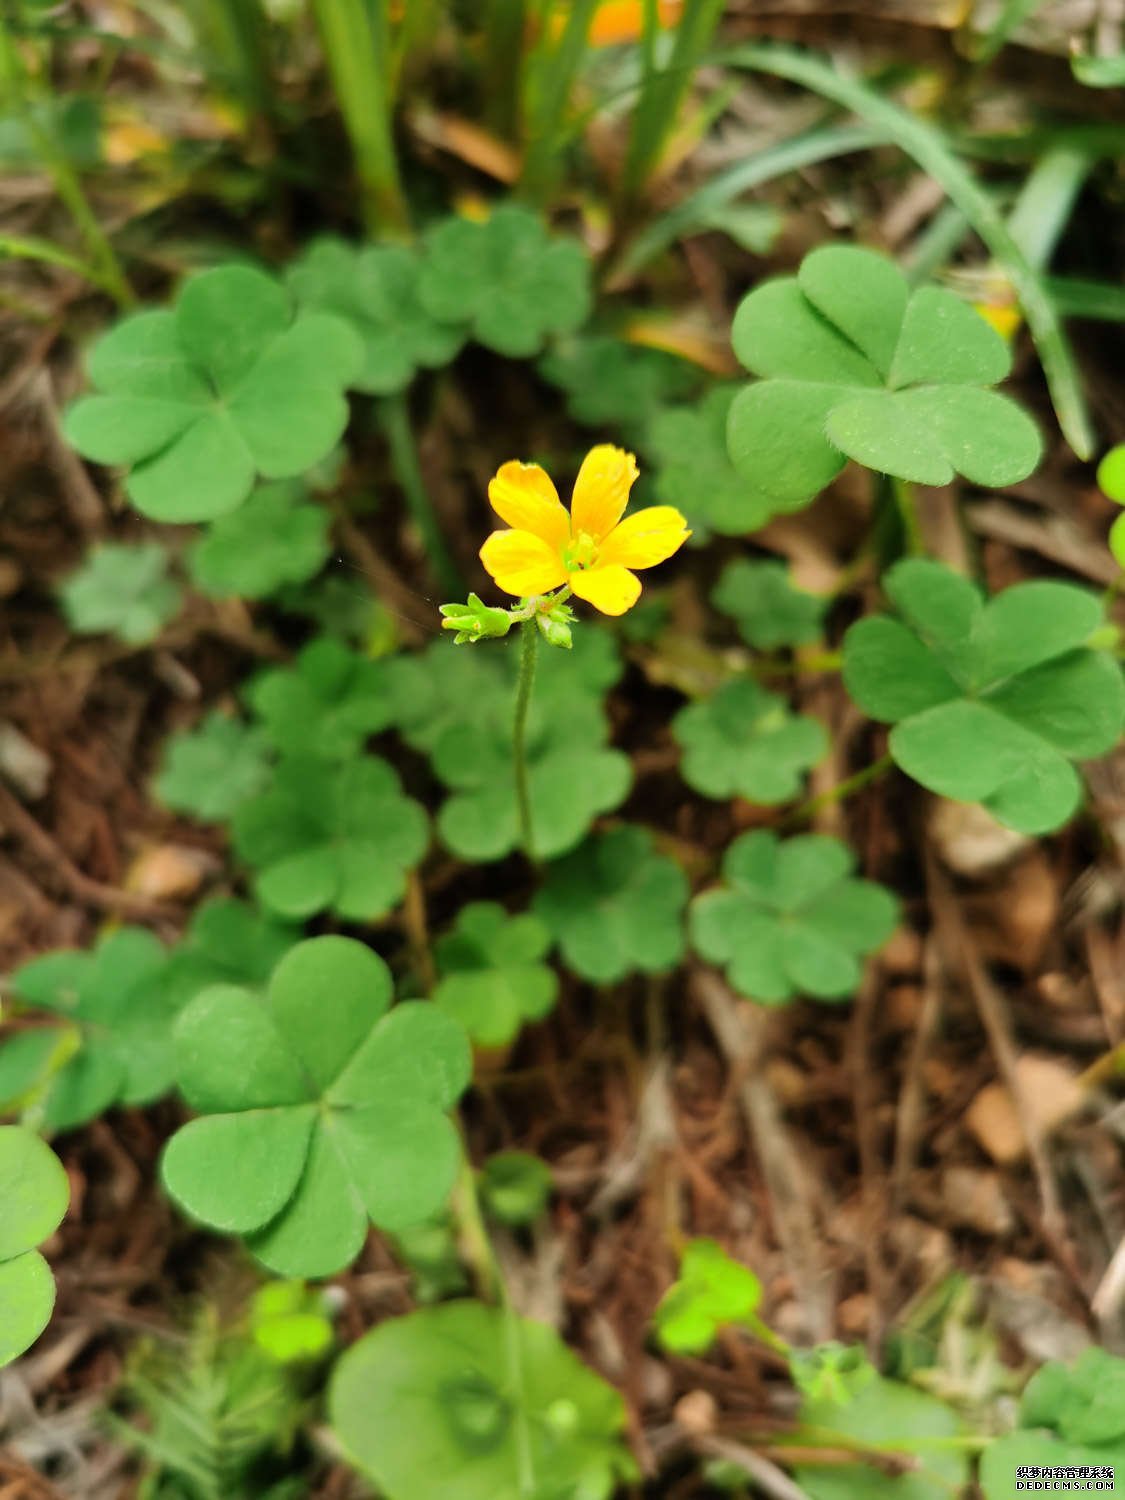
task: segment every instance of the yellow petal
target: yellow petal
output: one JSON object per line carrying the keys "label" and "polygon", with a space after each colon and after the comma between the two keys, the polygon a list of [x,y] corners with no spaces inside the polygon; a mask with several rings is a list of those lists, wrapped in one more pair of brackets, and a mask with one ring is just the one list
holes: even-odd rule
{"label": "yellow petal", "polygon": [[500,589],[518,597],[546,593],[567,581],[567,572],[560,555],[538,536],[527,531],[517,529],[491,533],[480,550],[480,559]]}
{"label": "yellow petal", "polygon": [[635,456],[611,445],[598,445],[588,453],[581,467],[574,486],[571,505],[571,533],[577,539],[584,531],[597,542],[609,534],[624,513],[630,490],[638,474]]}
{"label": "yellow petal", "polygon": [[635,575],[619,564],[575,571],[570,576],[569,581],[573,594],[592,604],[602,613],[613,616],[621,615],[635,604],[641,593],[641,584]]}
{"label": "yellow petal", "polygon": [[502,466],[489,484],[489,500],[496,513],[511,526],[538,537],[554,550],[560,552],[568,543],[570,534],[569,519],[550,478],[540,466],[511,461]]}
{"label": "yellow petal", "polygon": [[651,567],[665,560],[678,550],[691,534],[681,513],[671,506],[657,506],[644,509],[626,518],[605,539],[599,549],[599,561],[604,564],[618,564],[631,568]]}

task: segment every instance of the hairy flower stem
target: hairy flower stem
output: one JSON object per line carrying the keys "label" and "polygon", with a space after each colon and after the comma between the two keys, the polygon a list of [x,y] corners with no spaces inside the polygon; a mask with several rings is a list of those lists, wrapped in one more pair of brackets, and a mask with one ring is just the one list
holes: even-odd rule
{"label": "hairy flower stem", "polygon": [[521,623],[521,651],[514,719],[513,741],[515,785],[521,842],[525,853],[531,861],[535,858],[526,755],[526,724],[536,667],[539,630],[534,616]]}
{"label": "hairy flower stem", "polygon": [[391,467],[402,491],[412,520],[417,527],[435,575],[443,590],[449,597],[463,594],[465,586],[446,544],[422,474],[406,399],[403,395],[387,396],[379,403],[379,419],[390,450]]}

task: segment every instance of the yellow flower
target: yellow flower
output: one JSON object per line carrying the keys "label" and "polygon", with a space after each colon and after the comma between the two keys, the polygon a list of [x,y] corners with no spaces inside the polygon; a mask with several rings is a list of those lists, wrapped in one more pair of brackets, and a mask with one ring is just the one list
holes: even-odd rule
{"label": "yellow flower", "polygon": [[541,595],[568,583],[572,593],[608,615],[621,615],[637,602],[642,585],[631,569],[651,567],[669,558],[689,536],[684,517],[671,506],[650,507],[621,520],[638,471],[634,455],[609,445],[599,445],[587,454],[575,482],[569,516],[561,503],[553,482],[540,466],[513,461],[504,464],[489,484],[489,500],[494,510],[513,530],[493,532],[480,550],[481,561],[501,590],[519,597]]}

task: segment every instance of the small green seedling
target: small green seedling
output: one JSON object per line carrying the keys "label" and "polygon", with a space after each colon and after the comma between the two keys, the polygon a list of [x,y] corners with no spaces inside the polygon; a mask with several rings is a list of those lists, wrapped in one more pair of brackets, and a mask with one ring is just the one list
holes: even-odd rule
{"label": "small green seedling", "polygon": [[347,320],[362,340],[364,355],[363,366],[353,382],[356,389],[385,397],[405,390],[419,368],[440,368],[452,362],[465,339],[467,318],[437,318],[423,306],[419,296],[421,262],[416,254],[403,246],[355,246],[328,236],[314,242],[288,272],[286,281],[301,307],[329,312]]}
{"label": "small green seedling", "polygon": [[539,215],[516,205],[499,207],[483,222],[460,218],[446,219],[428,234],[418,291],[422,305],[430,316],[442,323],[466,325],[476,341],[509,358],[526,358],[541,352],[549,336],[573,332],[588,319],[592,296],[589,258],[575,239],[549,237]]}
{"label": "small green seedling", "polygon": [[[158,939],[144,929],[125,927],[104,935],[92,951],[58,950],[23,965],[11,977],[11,991],[23,1005],[49,1012],[60,1024],[19,1033],[0,1047],[0,1094],[9,1099],[34,1092],[45,1130],[53,1132],[77,1128],[116,1104],[135,1106],[150,1103],[170,1090],[174,1074],[171,1032],[178,1000],[170,985],[170,958]],[[64,1036],[69,1038],[70,1046],[58,1045]]]}
{"label": "small green seedling", "polygon": [[461,1024],[473,1042],[485,1048],[500,1047],[512,1042],[524,1023],[541,1019],[553,1009],[558,993],[558,975],[542,961],[552,941],[546,925],[529,913],[511,916],[496,902],[473,902],[461,909],[453,929],[435,944],[435,957],[441,977],[432,1000]]}
{"label": "small green seedling", "polygon": [[820,835],[801,835],[782,841],[770,830],[757,830],[740,836],[729,847],[723,859],[724,885],[701,894],[692,903],[690,925],[693,946],[704,959],[724,966],[730,983],[739,994],[764,1004],[783,1004],[801,993],[827,1001],[853,995],[861,977],[861,958],[885,943],[899,919],[896,900],[883,886],[853,877],[854,855],[840,840]]}
{"label": "small green seedling", "polygon": [[777,1338],[763,1325],[758,1314],[762,1293],[761,1282],[751,1270],[730,1258],[713,1238],[701,1238],[689,1241],[682,1255],[679,1278],[664,1294],[654,1313],[654,1326],[658,1343],[671,1353],[700,1356],[707,1352],[722,1328],[730,1326],[742,1327],[774,1344]]}
{"label": "small green seedling", "polygon": [[219,710],[213,710],[194,729],[173,734],[164,744],[161,767],[152,785],[155,798],[167,808],[207,822],[224,822],[244,803],[258,796],[269,783],[271,772],[270,742],[264,728],[249,725]]}
{"label": "small green seedling", "polygon": [[318,758],[288,758],[279,763],[264,793],[240,804],[233,814],[232,833],[235,851],[255,872],[256,895],[265,908],[284,918],[303,919],[327,910],[347,920],[372,921],[388,912],[403,897],[407,873],[421,861],[428,843],[428,822],[423,807],[403,794],[398,776],[388,763],[374,756],[360,756],[339,766]]}
{"label": "small green seedling", "polygon": [[654,488],[658,500],[677,507],[685,515],[696,545],[705,540],[709,532],[732,536],[746,535],[764,525],[779,506],[749,477],[735,467],[728,452],[727,435],[729,414],[738,390],[730,384],[713,389],[696,404],[666,408],[652,419],[642,445],[656,465]]}
{"label": "small green seedling", "polygon": [[710,698],[692,703],[677,713],[672,722],[672,733],[683,751],[681,774],[690,787],[708,797],[722,799],[739,796],[757,804],[772,805],[791,799],[799,791],[804,774],[828,752],[828,735],[819,720],[791,713],[784,699],[766,691],[751,679],[738,679],[725,684]]}
{"label": "small green seedling", "polygon": [[688,880],[674,860],[657,853],[652,835],[641,827],[626,825],[588,839],[580,848],[551,866],[542,889],[536,895],[533,908],[554,937],[569,969],[596,984],[613,984],[633,972],[663,973],[675,966],[684,951],[683,915],[689,892]]}
{"label": "small green seedling", "polygon": [[873,470],[925,485],[945,485],[959,473],[973,483],[999,487],[1027,477],[1039,460],[1042,442],[1033,423],[1013,401],[989,388],[1008,376],[1011,358],[1007,344],[971,306],[946,289],[925,286],[912,292],[903,273],[887,258],[862,248],[828,245],[806,255],[797,275],[764,282],[741,302],[733,322],[732,342],[742,364],[761,379],[740,392],[729,412],[728,440],[733,464],[771,498],[775,509],[795,509],[818,494],[851,458]]}
{"label": "small green seedling", "polygon": [[392,722],[393,711],[385,686],[385,665],[362,656],[330,635],[306,644],[291,667],[270,668],[252,678],[243,696],[264,729],[273,747],[284,755],[317,757],[342,762],[355,756],[369,737]]}
{"label": "small green seedling", "polygon": [[339,440],[349,417],[344,392],[361,370],[364,349],[350,325],[327,313],[295,311],[289,293],[273,278],[248,266],[232,265],[196,273],[183,283],[173,309],[132,313],[98,341],[88,359],[88,373],[98,393],[81,399],[65,415],[66,438],[83,456],[103,464],[131,466],[124,487],[134,506],[145,515],[168,522],[206,521],[233,511],[250,496],[257,475],[270,480],[298,476],[325,458]]}
{"label": "small green seedling", "polygon": [[621,1439],[626,1412],[620,1394],[584,1365],[550,1327],[474,1301],[457,1301],[383,1322],[349,1349],[335,1367],[328,1397],[331,1425],[346,1454],[388,1500],[426,1500],[443,1493],[470,1500],[610,1500],[620,1482],[637,1476],[636,1467]]}
{"label": "small green seedling", "polygon": [[525,1152],[511,1151],[495,1154],[487,1160],[480,1174],[479,1185],[483,1208],[492,1219],[510,1228],[525,1227],[535,1222],[545,1211],[554,1186],[550,1170],[540,1157]]}
{"label": "small green seedling", "polygon": [[772,651],[782,647],[811,644],[821,638],[828,600],[792,586],[787,566],[781,562],[738,559],[727,565],[711,595],[712,605],[735,621],[744,640],[759,650]]}
{"label": "small green seedling", "polygon": [[564,391],[569,414],[577,422],[597,428],[639,432],[666,402],[685,398],[699,382],[699,372],[682,359],[663,351],[605,336],[580,336],[560,343],[540,359],[537,369],[545,380]]}
{"label": "small green seedling", "polygon": [[281,1365],[300,1365],[320,1358],[331,1349],[335,1337],[325,1294],[299,1280],[278,1280],[265,1283],[253,1296],[250,1306],[250,1330],[254,1343],[272,1360]]}
{"label": "small green seedling", "polygon": [[183,597],[181,588],[169,577],[169,557],[163,546],[156,541],[136,544],[104,544],[93,547],[78,570],[60,587],[59,596],[67,621],[75,632],[113,634],[129,645],[142,645],[154,640],[179,611]]}
{"label": "small green seedling", "polygon": [[1071,817],[1082,796],[1082,784],[1071,760],[1097,757],[1115,746],[1125,723],[1125,688],[1119,666],[1107,652],[1095,649],[1105,616],[1099,597],[1072,585],[1047,581],[1017,584],[986,602],[975,586],[939,563],[921,559],[901,562],[884,576],[884,589],[901,618],[867,617],[851,627],[844,641],[844,680],[851,697],[872,717],[894,725],[888,744],[897,765],[930,791],[965,802],[980,801],[1000,822],[1029,835],[1051,831]]}
{"label": "small green seedling", "polygon": [[55,1300],[55,1284],[49,1267],[36,1247],[53,1233],[67,1211],[70,1193],[67,1175],[57,1157],[37,1135],[21,1126],[4,1126],[0,1128],[0,1248],[0,1367],[10,1363],[37,1339],[49,1321]]}
{"label": "small green seedling", "polygon": [[391,1010],[392,982],[386,964],[361,943],[331,935],[299,943],[277,966],[264,996],[226,984],[206,989],[185,1008],[176,1026],[176,1073],[181,1092],[200,1116],[173,1135],[162,1158],[162,1177],[171,1195],[188,1214],[215,1229],[245,1236],[249,1248],[265,1266],[286,1277],[324,1277],[343,1269],[360,1251],[370,1222],[390,1231],[424,1220],[442,1208],[461,1162],[458,1136],[447,1115],[470,1078],[469,1047],[461,1028],[427,1002],[407,1002]]}
{"label": "small green seedling", "polygon": [[260,485],[240,508],[211,522],[202,538],[188,552],[188,564],[193,583],[210,597],[260,599],[273,595],[286,586],[302,584],[319,573],[330,555],[330,513],[325,507],[309,499],[303,484],[289,480]]}
{"label": "small green seedling", "polygon": [[[1107,452],[1099,463],[1097,471],[1097,483],[1104,494],[1119,505],[1125,505],[1125,444],[1119,444]],[[1125,568],[1125,516],[1121,516],[1114,522],[1109,534],[1109,547],[1119,567]]]}

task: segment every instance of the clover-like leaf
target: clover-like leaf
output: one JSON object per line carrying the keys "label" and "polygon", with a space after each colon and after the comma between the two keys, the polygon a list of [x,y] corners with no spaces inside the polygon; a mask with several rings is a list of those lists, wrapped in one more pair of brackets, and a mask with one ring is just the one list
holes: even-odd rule
{"label": "clover-like leaf", "polygon": [[636,428],[651,418],[664,403],[686,397],[699,382],[699,372],[682,359],[665,351],[600,335],[573,338],[561,343],[543,356],[538,365],[539,373],[551,384],[564,391],[570,416],[586,426]]}
{"label": "clover-like leaf", "polygon": [[732,462],[727,445],[728,417],[737,392],[733,385],[723,385],[710,392],[703,400],[688,406],[670,407],[654,416],[642,445],[656,467],[654,487],[658,499],[681,510],[697,541],[712,532],[724,535],[744,535],[762,528],[774,512],[786,508],[768,494],[752,473],[741,472]]}
{"label": "clover-like leaf", "polygon": [[495,210],[484,222],[461,218],[448,218],[429,233],[419,285],[420,302],[429,314],[441,322],[468,325],[475,340],[509,358],[527,358],[541,351],[549,335],[573,332],[588,318],[592,295],[589,257],[576,240],[550,237],[537,214],[510,204]]}
{"label": "clover-like leaf", "polygon": [[550,1169],[540,1157],[526,1152],[509,1151],[497,1153],[489,1158],[481,1172],[479,1185],[483,1206],[490,1217],[510,1228],[531,1225],[545,1211],[553,1186]]}
{"label": "clover-like leaf", "polygon": [[810,1500],[848,1500],[860,1494],[867,1500],[945,1500],[964,1492],[969,1480],[969,1458],[960,1441],[966,1434],[960,1417],[950,1406],[930,1395],[901,1383],[876,1376],[856,1389],[851,1387],[844,1402],[805,1399],[800,1414],[802,1426],[816,1430],[818,1443],[830,1450],[832,1434],[840,1434],[839,1448],[868,1448],[911,1455],[912,1465],[907,1473],[892,1473],[874,1463],[800,1464],[794,1468],[794,1479]]}
{"label": "clover-like leaf", "polygon": [[451,931],[435,943],[435,956],[441,977],[432,1000],[461,1024],[473,1041],[484,1047],[500,1047],[512,1041],[523,1023],[541,1019],[554,1007],[558,990],[557,974],[542,962],[552,940],[549,932],[538,918],[526,913],[510,917],[498,903],[483,901],[463,906]]}
{"label": "clover-like leaf", "polygon": [[425,308],[419,298],[420,261],[412,251],[400,246],[355,246],[330,236],[315,241],[289,271],[286,281],[302,307],[331,312],[347,320],[363,340],[364,364],[352,383],[359,390],[384,396],[405,390],[419,367],[438,368],[451,362],[464,342],[466,318],[440,319]]}
{"label": "clover-like leaf", "polygon": [[128,644],[139,645],[154,640],[180,609],[183,591],[168,577],[169,557],[163,546],[156,541],[133,544],[104,543],[91,549],[79,569],[62,584],[58,595],[68,622],[77,633],[112,633]]}
{"label": "clover-like leaf", "polygon": [[462,1500],[609,1500],[623,1480],[636,1476],[636,1467],[621,1439],[626,1412],[620,1394],[581,1362],[551,1327],[475,1301],[460,1300],[385,1321],[354,1344],[335,1365],[329,1395],[330,1422],[346,1454],[388,1500],[423,1500],[443,1494]]}
{"label": "clover-like leaf", "polygon": [[772,805],[793,797],[799,790],[804,773],[828,752],[828,736],[820,721],[792,713],[783,699],[763,689],[751,679],[736,679],[724,685],[710,698],[692,703],[677,713],[672,722],[672,733],[684,752],[680,771],[687,784],[707,797],[726,799],[737,795],[757,804]]}
{"label": "clover-like leaf", "polygon": [[329,1299],[323,1290],[308,1287],[302,1280],[270,1280],[259,1288],[250,1301],[250,1328],[255,1345],[278,1365],[300,1365],[319,1358],[329,1351],[333,1342],[333,1326]]}
{"label": "clover-like leaf", "polygon": [[240,508],[211,522],[204,537],[188,551],[189,570],[196,586],[211,597],[263,599],[284,586],[303,583],[318,573],[330,554],[330,516],[325,507],[309,500],[303,486],[293,480],[260,485]]}
{"label": "clover-like leaf", "polygon": [[197,907],[183,937],[174,950],[163,983],[178,1010],[204,988],[220,983],[252,987],[263,986],[282,957],[300,939],[300,929],[234,899],[215,898]]}
{"label": "clover-like leaf", "polygon": [[161,767],[153,783],[154,796],[164,806],[207,822],[226,821],[242,803],[260,794],[270,779],[270,748],[267,733],[259,726],[252,726],[215,709],[193,730],[174,734],[165,742]]}
{"label": "clover-like leaf", "polygon": [[745,297],[735,316],[731,338],[740,361],[761,379],[740,392],[731,408],[727,432],[734,466],[772,497],[774,509],[795,508],[811,499],[840,472],[849,457],[873,469],[923,484],[943,485],[960,473],[972,483],[994,486],[1013,483],[1030,473],[1040,457],[1041,441],[1035,425],[1014,402],[990,389],[1010,372],[1010,354],[1004,341],[971,306],[946,289],[923,286],[911,293],[905,277],[889,259],[863,248],[827,245],[805,256],[797,276],[769,280]]}
{"label": "clover-like leaf", "polygon": [[370,921],[386,913],[403,897],[406,873],[420,861],[428,843],[427,820],[423,808],[402,793],[400,782],[391,766],[375,756],[360,756],[340,766],[318,759],[291,757],[280,762],[266,791],[237,807],[231,824],[235,851],[256,873],[255,888],[262,905],[282,917],[303,918],[328,910],[347,920]]}
{"label": "clover-like leaf", "polygon": [[67,1210],[70,1193],[66,1172],[50,1148],[33,1132],[17,1125],[0,1127],[0,1203],[4,1204],[0,1221],[0,1368],[24,1352],[39,1337],[49,1320],[55,1302],[55,1287],[50,1269],[36,1247],[54,1232]]}
{"label": "clover-like leaf", "polygon": [[[173,1073],[171,1029],[176,1013],[176,999],[168,990],[169,958],[161,943],[144,929],[125,927],[103,936],[92,951],[58,950],[24,964],[11,977],[12,992],[22,1004],[61,1017],[76,1035],[77,1048],[46,1080],[41,1102],[44,1126],[51,1131],[69,1130],[85,1123],[115,1104],[140,1105],[153,1101],[171,1088]],[[8,1049],[18,1047],[30,1067],[36,1062],[26,1038],[37,1033],[23,1033],[0,1046],[0,1059]]]}
{"label": "clover-like leaf", "polygon": [[65,415],[66,437],[83,456],[100,463],[131,466],[124,488],[140,512],[167,523],[210,520],[236,509],[250,495],[256,476],[274,480],[299,475],[323,459],[338,441],[349,419],[344,391],[361,369],[363,352],[359,337],[346,322],[326,312],[294,312],[290,295],[273,277],[247,266],[232,265],[199,272],[184,281],[173,309],[130,314],[100,339],[87,360],[90,379],[99,393],[79,399]]}
{"label": "clover-like leaf", "polygon": [[545,883],[534,899],[533,910],[541,917],[559,945],[565,962],[575,973],[597,984],[613,984],[631,972],[658,973],[671,969],[684,953],[683,914],[689,892],[687,877],[673,860],[656,852],[651,833],[637,826],[626,825],[590,838],[574,852],[551,866]]}
{"label": "clover-like leaf", "polygon": [[244,1235],[257,1258],[282,1276],[321,1277],[340,1271],[358,1255],[370,1222],[391,1231],[425,1219],[440,1210],[454,1181],[460,1160],[459,1138],[447,1114],[470,1079],[469,1048],[462,1029],[428,1002],[406,1002],[389,1011],[393,983],[386,965],[368,947],[347,937],[326,936],[299,943],[279,963],[264,995],[224,984],[205,989],[183,1010],[175,1030],[177,1077],[183,1095],[200,1116],[172,1136],[161,1162],[162,1180],[186,1212],[213,1228]]}
{"label": "clover-like leaf", "polygon": [[860,958],[874,951],[890,936],[898,917],[897,902],[883,886],[853,876],[854,857],[840,840],[820,835],[801,835],[782,841],[770,830],[756,830],[736,838],[725,854],[722,867],[725,884],[695,897],[690,914],[691,943],[702,958],[725,967],[731,986],[744,996],[766,1004],[784,1003],[800,993],[831,1001],[851,995],[861,980]]}
{"label": "clover-like leaf", "polygon": [[1109,654],[1086,645],[1103,623],[1103,607],[1096,595],[1075,586],[1046,580],[1014,585],[986,602],[972,584],[937,562],[913,558],[895,566],[884,577],[884,588],[902,619],[878,615],[855,623],[844,638],[844,681],[851,696],[871,717],[894,725],[889,740],[892,756],[905,772],[933,792],[959,801],[980,802],[1003,824],[1030,835],[1059,827],[1071,816],[1081,799],[1081,783],[1071,761],[1094,758],[1113,748],[1125,723],[1125,688],[1119,666]]}
{"label": "clover-like leaf", "polygon": [[786,564],[780,562],[737,559],[726,566],[710,596],[712,604],[735,621],[744,640],[758,649],[769,651],[780,647],[807,644],[821,638],[828,600],[793,587]]}
{"label": "clover-like leaf", "polygon": [[667,1350],[680,1354],[701,1355],[706,1353],[722,1327],[739,1324],[754,1329],[760,1326],[757,1313],[762,1294],[760,1279],[745,1266],[731,1259],[714,1239],[698,1238],[689,1242],[683,1252],[679,1278],[663,1296],[654,1313],[654,1327],[658,1341]]}
{"label": "clover-like leaf", "polygon": [[341,760],[354,756],[369,736],[392,722],[393,708],[385,686],[386,665],[364,657],[329,635],[304,646],[292,666],[267,669],[252,679],[244,696],[262,725],[272,745],[283,754]]}

